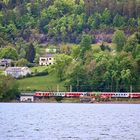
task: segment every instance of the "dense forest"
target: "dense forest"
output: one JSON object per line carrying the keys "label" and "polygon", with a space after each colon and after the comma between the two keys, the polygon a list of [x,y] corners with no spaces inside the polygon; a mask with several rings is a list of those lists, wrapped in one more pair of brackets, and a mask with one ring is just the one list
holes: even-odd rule
{"label": "dense forest", "polygon": [[103,41],[111,42],[112,35],[116,28],[124,30],[126,35],[129,35],[136,31],[138,31],[140,26],[140,0],[40,0],[42,1],[36,0],[2,0],[0,3],[0,45],[4,47],[7,43],[11,43],[15,45],[19,44],[25,44],[25,42],[37,41],[39,43],[59,43],[63,42],[78,43],[80,42],[82,34],[85,33],[89,33],[92,37],[92,43]]}
{"label": "dense forest", "polygon": [[[37,49],[43,46],[47,47],[52,44],[60,47],[59,52],[55,59],[55,64],[50,69],[55,71],[60,81],[65,81],[65,87],[69,90],[70,85],[73,91],[120,91],[127,92],[131,90],[136,91],[140,91],[139,81],[140,69],[140,0],[39,0],[1,0],[0,5],[0,58],[10,58],[14,60],[18,60],[15,65],[23,66],[30,62],[30,64],[34,63],[38,63],[39,54]],[[67,45],[67,43],[72,43],[72,46]],[[95,49],[97,43],[99,49]],[[57,45],[62,44],[64,45]]]}

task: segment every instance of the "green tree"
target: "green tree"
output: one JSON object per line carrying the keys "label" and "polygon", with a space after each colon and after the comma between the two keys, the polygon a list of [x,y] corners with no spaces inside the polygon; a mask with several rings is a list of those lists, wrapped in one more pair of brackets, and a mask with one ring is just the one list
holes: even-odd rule
{"label": "green tree", "polygon": [[92,26],[94,29],[98,29],[100,27],[101,21],[101,14],[96,12],[93,17],[94,19],[92,25]]}
{"label": "green tree", "polygon": [[88,82],[86,74],[85,76],[86,71],[85,71],[84,67],[81,62],[77,61],[79,62],[74,62],[70,64],[72,65],[69,65],[67,75],[66,86],[68,87],[72,86],[72,90],[75,91],[88,91],[88,86],[84,86],[89,84],[88,83]]}
{"label": "green tree", "polygon": [[31,63],[33,63],[35,58],[36,52],[36,51],[32,43],[31,43],[26,50],[26,59]]}
{"label": "green tree", "polygon": [[102,16],[102,21],[107,25],[111,23],[111,16],[110,12],[107,8],[103,11]]}
{"label": "green tree", "polygon": [[113,25],[116,27],[123,27],[125,25],[125,21],[124,17],[119,15],[120,14],[116,14],[116,15],[113,20]]}
{"label": "green tree", "polygon": [[26,59],[22,58],[16,62],[16,66],[24,66],[22,67],[27,66],[28,62]]}
{"label": "green tree", "polygon": [[0,75],[0,80],[1,78],[0,83],[0,101],[10,101],[14,99],[15,101],[18,97],[19,99],[19,94],[18,85],[15,79],[9,76],[4,76]]}
{"label": "green tree", "polygon": [[20,47],[19,53],[19,57],[20,59],[25,58],[26,54],[26,53],[25,49]]}
{"label": "green tree", "polygon": [[59,80],[61,81],[65,79],[65,75],[67,71],[67,67],[68,67],[72,60],[72,57],[64,54],[58,54],[60,55],[56,55],[55,60],[54,69],[57,73]]}
{"label": "green tree", "polygon": [[0,49],[0,58],[4,58],[16,60],[18,59],[18,55],[16,49],[12,47],[8,46],[8,47]]}
{"label": "green tree", "polygon": [[140,52],[139,48],[140,44],[140,34],[137,32],[132,35],[128,37],[126,44],[124,48],[125,51],[131,53],[132,53],[133,57],[136,58],[137,58],[138,55],[139,57]]}
{"label": "green tree", "polygon": [[85,55],[87,51],[91,50],[91,42],[92,44],[91,40],[92,42],[91,37],[92,36],[84,34],[82,37],[82,39],[80,43],[80,57],[84,63],[85,59]]}
{"label": "green tree", "polygon": [[124,32],[120,30],[117,30],[113,35],[113,40],[112,38],[114,44],[115,43],[116,44],[116,48],[117,52],[118,52],[122,51],[124,46],[126,42],[126,38]]}

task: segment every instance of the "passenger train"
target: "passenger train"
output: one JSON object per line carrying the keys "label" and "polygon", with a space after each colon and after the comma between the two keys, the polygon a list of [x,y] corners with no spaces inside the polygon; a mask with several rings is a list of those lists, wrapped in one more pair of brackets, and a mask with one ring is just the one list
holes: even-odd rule
{"label": "passenger train", "polygon": [[131,93],[125,92],[127,93],[123,92],[124,93],[120,92],[38,92],[40,91],[34,93],[34,97],[85,97],[87,96],[96,97],[98,96],[102,98],[140,98],[140,92],[133,93],[129,92]]}

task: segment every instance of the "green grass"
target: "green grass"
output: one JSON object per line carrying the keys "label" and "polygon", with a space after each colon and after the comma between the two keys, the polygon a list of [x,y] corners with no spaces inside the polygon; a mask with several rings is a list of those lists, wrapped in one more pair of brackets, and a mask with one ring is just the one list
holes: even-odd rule
{"label": "green grass", "polygon": [[42,49],[42,47],[38,47],[36,51],[37,51],[38,54],[43,55],[45,54],[46,50],[47,49],[43,47]]}
{"label": "green grass", "polygon": [[[102,44],[99,43],[97,44],[92,44],[93,51],[94,50],[96,50],[101,51],[100,46]],[[115,50],[116,49],[115,44],[111,43],[106,43],[106,42],[103,44],[108,46],[113,50]]]}
{"label": "green grass", "polygon": [[4,70],[0,70],[0,75],[4,75]]}
{"label": "green grass", "polygon": [[59,82],[59,79],[58,79],[56,74],[52,74],[52,73],[46,76],[39,76],[27,78],[22,79],[18,80],[17,80],[19,84],[19,89],[22,91],[35,91],[33,90],[40,91],[57,91],[57,88],[59,88],[59,91],[65,91],[64,82]]}

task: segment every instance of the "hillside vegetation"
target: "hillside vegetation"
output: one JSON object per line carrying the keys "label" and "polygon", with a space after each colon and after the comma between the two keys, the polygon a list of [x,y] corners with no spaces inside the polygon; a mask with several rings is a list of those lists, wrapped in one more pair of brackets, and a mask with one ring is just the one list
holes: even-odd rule
{"label": "hillside vegetation", "polygon": [[111,40],[111,36],[116,28],[123,29],[127,35],[129,35],[138,30],[140,25],[140,0],[44,0],[40,1],[36,0],[2,0],[0,3],[0,45],[4,46],[9,43],[13,44],[14,46],[18,47],[20,46],[19,50],[24,47],[26,42],[30,42],[35,41],[39,43],[46,43],[44,44],[53,43],[64,42],[79,43],[81,39],[82,33],[84,32],[88,33],[92,35],[92,42],[96,42],[100,41],[101,34],[105,38],[102,40],[110,42]]}
{"label": "hillside vegetation", "polygon": [[55,55],[55,64],[46,72],[47,76],[38,76],[27,78],[21,79],[19,80],[20,90],[56,90],[56,88],[59,83],[63,90],[67,90],[71,87],[73,91],[115,91],[119,92],[140,91],[139,81],[140,73],[140,0],[40,0],[42,1],[34,0],[1,0],[0,5],[0,58],[11,58],[16,66],[25,66],[33,67],[32,72],[35,73],[42,71],[43,67],[34,67],[32,66],[37,66],[39,59],[45,52],[45,48],[54,48],[58,51]]}

